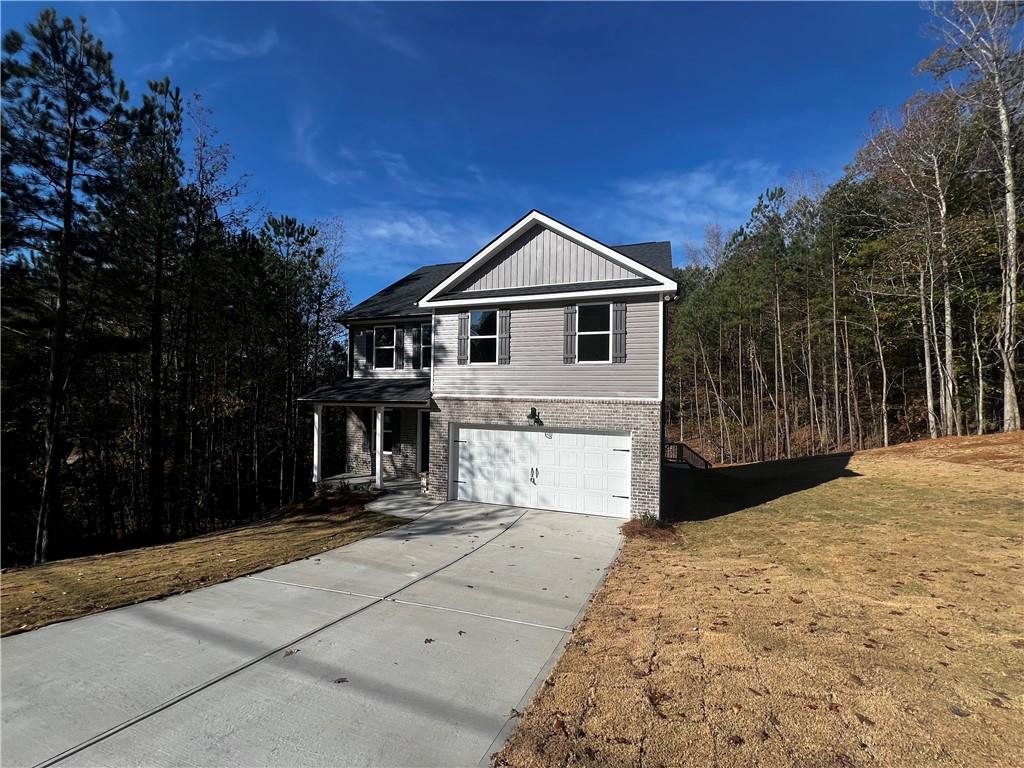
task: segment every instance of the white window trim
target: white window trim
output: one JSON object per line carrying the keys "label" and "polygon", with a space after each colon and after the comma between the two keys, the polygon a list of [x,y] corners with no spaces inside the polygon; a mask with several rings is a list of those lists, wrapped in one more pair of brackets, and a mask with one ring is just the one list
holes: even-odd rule
{"label": "white window trim", "polygon": [[[396,370],[397,356],[396,352],[397,344],[397,329],[395,325],[381,325],[379,326],[373,326],[373,340],[374,344],[373,365],[373,370]],[[386,346],[378,346],[376,342],[376,330],[387,328],[392,329],[392,344],[390,347]],[[392,365],[389,367],[378,367],[377,362],[378,357],[377,354],[377,349],[392,349]]]}
{"label": "white window trim", "polygon": [[[499,351],[498,348],[499,329],[498,325],[499,321],[499,309],[482,308],[469,311],[469,325],[467,341],[467,361],[468,365],[483,366],[497,365]],[[492,310],[495,314],[495,334],[491,335],[473,335],[473,329],[472,314],[475,312],[486,312]],[[494,339],[495,343],[495,356],[493,361],[482,361],[474,362],[472,359],[472,339]]]}
{"label": "white window trim", "polygon": [[[579,304],[576,305],[577,338],[576,353],[576,364],[583,365],[602,365],[611,363],[613,354],[612,348],[613,340],[613,303],[607,303],[609,314],[609,327],[607,331],[579,331],[580,313],[580,308],[587,306],[601,306],[606,304],[606,302],[591,302],[593,303]],[[596,336],[598,335],[607,335],[608,339],[608,358],[605,360],[592,360],[584,361],[580,359],[580,353],[579,336]]]}
{"label": "white window trim", "polygon": [[[422,323],[420,326],[420,369],[429,368],[432,370],[433,366],[432,354],[433,348],[432,340],[433,334],[432,323]],[[428,346],[423,344],[423,333],[424,329],[430,330],[431,342]],[[430,355],[427,358],[424,354],[424,348],[429,348]]]}

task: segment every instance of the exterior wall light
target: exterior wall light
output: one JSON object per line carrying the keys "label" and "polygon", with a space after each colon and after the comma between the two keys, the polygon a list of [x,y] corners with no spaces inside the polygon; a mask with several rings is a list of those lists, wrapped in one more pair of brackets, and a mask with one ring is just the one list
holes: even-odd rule
{"label": "exterior wall light", "polygon": [[531,408],[530,412],[527,418],[528,423],[534,426],[542,426],[543,422],[535,406]]}

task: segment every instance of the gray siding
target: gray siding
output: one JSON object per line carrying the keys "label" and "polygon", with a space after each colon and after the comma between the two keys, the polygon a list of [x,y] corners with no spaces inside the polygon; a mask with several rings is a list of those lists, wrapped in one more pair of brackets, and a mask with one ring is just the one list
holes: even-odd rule
{"label": "gray siding", "polygon": [[437,395],[466,395],[512,397],[606,397],[656,399],[659,395],[659,381],[662,369],[659,353],[659,299],[653,296],[627,301],[627,356],[625,364],[563,364],[563,317],[565,302],[555,302],[529,307],[511,307],[511,362],[507,365],[457,365],[458,310],[437,313],[435,317],[433,392]]}
{"label": "gray siding", "polygon": [[[353,346],[353,378],[430,378],[430,368],[413,369],[413,349],[412,328],[421,323],[430,324],[430,317],[414,322],[403,321],[395,322],[385,321],[373,324],[351,325],[350,330]],[[397,328],[404,328],[405,367],[401,369],[375,369],[369,366],[364,351],[362,340],[363,331],[371,329],[375,326],[393,325]]]}
{"label": "gray siding", "polygon": [[470,291],[629,279],[637,277],[636,273],[579,244],[540,226],[535,226],[525,233],[487,262],[482,271],[474,273],[458,287],[458,291]]}

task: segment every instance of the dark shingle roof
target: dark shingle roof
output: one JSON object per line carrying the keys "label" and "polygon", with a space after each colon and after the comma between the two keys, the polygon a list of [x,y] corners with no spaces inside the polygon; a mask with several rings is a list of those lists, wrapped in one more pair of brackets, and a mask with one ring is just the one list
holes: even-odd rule
{"label": "dark shingle roof", "polygon": [[611,246],[610,247],[628,257],[669,278],[673,278],[671,243],[667,241],[627,244]]}
{"label": "dark shingle roof", "polygon": [[[416,305],[419,300],[462,266],[464,262],[457,262],[425,266],[400,279],[357,305],[340,318],[346,322],[364,319],[399,318],[430,314]],[[671,248],[669,241],[610,246],[615,250],[669,278],[673,278]],[[517,295],[550,292],[550,286],[543,286],[536,289],[518,289],[511,291],[474,292],[474,296],[482,298],[512,294]],[[639,278],[635,280],[615,281],[623,285],[614,284],[601,285],[610,288],[656,285],[650,278]],[[559,286],[558,291],[569,292],[593,287],[593,283]]]}
{"label": "dark shingle roof", "polygon": [[430,396],[430,382],[428,378],[385,379],[360,378],[358,379],[344,379],[329,385],[322,386],[298,398],[299,401],[318,403],[361,403],[406,404],[415,405],[428,403]]}
{"label": "dark shingle roof", "polygon": [[463,265],[461,262],[425,266],[409,274],[360,303],[341,318],[345,321],[357,320],[363,318],[400,317],[430,314],[418,306],[416,302]]}

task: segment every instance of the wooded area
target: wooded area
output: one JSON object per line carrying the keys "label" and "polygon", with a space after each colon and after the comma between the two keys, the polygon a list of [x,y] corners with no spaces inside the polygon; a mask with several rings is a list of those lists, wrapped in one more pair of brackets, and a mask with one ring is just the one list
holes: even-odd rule
{"label": "wooded area", "polygon": [[913,95],[896,114],[877,113],[871,133],[841,179],[823,190],[808,179],[763,193],[744,226],[730,235],[710,225],[703,244],[689,246],[690,265],[677,271],[682,290],[670,324],[666,397],[672,411],[670,431],[715,462],[741,462],[865,448],[927,437],[1017,430],[1021,427],[1018,361],[1021,335],[1018,301],[1020,270],[1015,178],[1019,177],[1022,92],[1021,5],[1004,1],[932,5],[933,30],[940,46],[920,67],[920,75],[934,77],[935,88]]}
{"label": "wooded area", "polygon": [[[245,204],[245,177],[234,170],[199,94],[184,97],[168,80],[152,81],[142,96],[131,96],[115,75],[112,57],[87,27],[46,10],[24,35],[13,31],[4,38],[2,156],[3,564],[8,565],[175,539],[248,520],[309,492],[309,418],[294,397],[344,372],[346,360],[338,318],[349,302],[340,269],[344,226],[338,220],[304,223]],[[681,294],[672,314],[665,393],[673,431],[716,462],[746,461],[882,445],[920,437],[1020,429],[1017,197],[1022,94],[1021,9],[1017,3],[987,2],[934,6],[938,50],[921,68],[937,85],[912,97],[896,115],[881,114],[845,176],[825,190],[806,182],[764,192],[744,226],[730,235],[713,226],[679,275]]]}
{"label": "wooded area", "polygon": [[146,93],[133,99],[115,75],[111,56],[87,27],[45,10],[24,36],[13,31],[4,38],[2,163],[3,347],[3,563],[8,564],[116,549],[191,535],[253,518],[308,491],[309,415],[299,410],[295,397],[345,370],[338,317],[349,301],[339,270],[343,230],[338,220],[303,224],[286,215],[268,215],[242,203],[245,178],[232,171],[230,149],[218,141],[212,118],[198,94],[185,98],[167,80],[150,82]]}

